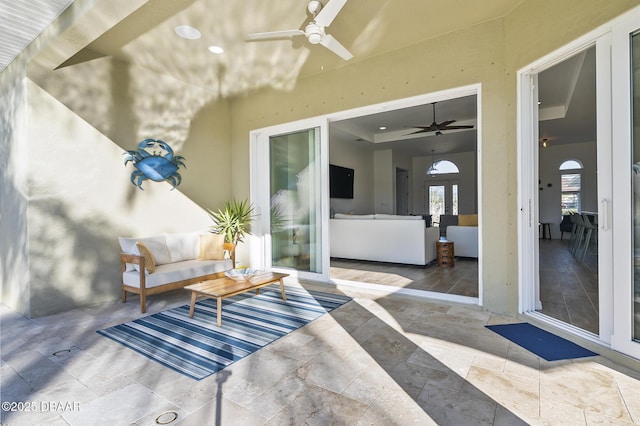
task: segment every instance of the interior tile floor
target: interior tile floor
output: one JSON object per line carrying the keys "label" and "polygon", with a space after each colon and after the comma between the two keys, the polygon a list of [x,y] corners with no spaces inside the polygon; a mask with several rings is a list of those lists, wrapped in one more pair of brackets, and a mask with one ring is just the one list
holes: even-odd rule
{"label": "interior tile floor", "polygon": [[539,311],[549,316],[595,334],[599,334],[599,305],[597,255],[594,250],[588,250],[584,263],[576,259],[567,248],[569,241],[566,237],[564,240],[540,239],[539,252],[540,298],[543,307]]}
{"label": "interior tile floor", "polygon": [[[540,239],[539,261],[541,313],[598,335],[599,326],[598,303],[597,255],[593,250],[589,250],[584,263],[580,263],[567,249],[568,237],[564,240]],[[373,262],[331,258],[331,278],[418,290],[452,294],[471,297],[478,297],[478,259],[456,257],[455,267],[439,267],[435,261],[424,267],[380,262]]]}
{"label": "interior tile floor", "polygon": [[455,257],[454,267],[440,266],[434,261],[425,266],[418,266],[379,262],[374,262],[332,258],[330,265],[330,275],[332,279],[338,279],[390,286],[418,290],[452,294],[471,297],[478,297],[478,260],[474,258]]}
{"label": "interior tile floor", "polygon": [[[140,317],[137,301],[105,303],[37,319],[28,319],[0,304],[0,328],[2,425],[150,425],[158,423],[188,425],[430,425],[461,425],[640,424],[640,363],[623,366],[601,356],[548,363],[483,327],[488,324],[519,322],[513,318],[492,314],[475,307],[429,301],[395,294],[379,295],[353,288],[303,283],[305,287],[346,293],[354,300],[208,378],[197,382],[158,364],[121,345],[97,334],[96,330]],[[188,303],[188,295],[183,290],[149,297],[148,314]],[[286,285],[301,285],[290,278]],[[5,405],[13,402],[31,405]]]}

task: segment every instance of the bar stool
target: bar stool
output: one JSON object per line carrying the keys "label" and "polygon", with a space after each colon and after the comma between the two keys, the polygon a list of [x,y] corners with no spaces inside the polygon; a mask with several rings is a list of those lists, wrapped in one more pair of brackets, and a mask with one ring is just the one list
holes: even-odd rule
{"label": "bar stool", "polygon": [[597,228],[598,230],[597,224],[592,223],[588,215],[584,214],[583,213],[582,218],[586,232],[582,249],[581,250],[581,256],[580,261],[583,265],[587,252],[592,240],[593,240],[597,243]]}
{"label": "bar stool", "polygon": [[570,251],[576,258],[579,254],[580,248],[582,244],[585,231],[585,226],[583,218],[580,214],[574,214],[572,217],[576,224],[576,228],[575,237],[573,241],[573,244]]}

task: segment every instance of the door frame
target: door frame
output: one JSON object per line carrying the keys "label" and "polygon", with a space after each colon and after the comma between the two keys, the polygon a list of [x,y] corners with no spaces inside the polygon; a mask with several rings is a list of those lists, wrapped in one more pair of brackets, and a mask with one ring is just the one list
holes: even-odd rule
{"label": "door frame", "polygon": [[[612,210],[610,216],[613,222],[627,225],[626,229],[621,226],[613,229],[616,244],[613,247],[613,277],[615,285],[613,291],[614,320],[612,334],[612,347],[640,360],[640,343],[633,340],[633,288],[634,284],[633,269],[634,240],[629,229],[633,229],[631,172],[632,156],[632,109],[630,45],[630,34],[640,31],[640,7],[622,16],[618,23],[612,28],[612,59],[616,73],[612,79],[612,103],[613,155],[612,164],[629,165],[629,167],[613,167],[614,182]],[[627,282],[630,287],[623,285]]]}
{"label": "door frame", "polygon": [[[264,204],[264,197],[268,197],[268,190],[264,190],[266,172],[264,158],[269,154],[263,139],[269,135],[281,134],[319,125],[326,126],[321,128],[322,147],[321,152],[323,176],[323,187],[326,191],[322,209],[323,261],[323,274],[308,278],[314,280],[336,284],[341,282],[331,280],[329,273],[330,256],[329,249],[329,205],[328,180],[328,123],[352,118],[441,101],[464,96],[475,95],[477,104],[477,132],[476,157],[478,224],[478,241],[482,242],[482,90],[482,85],[478,83],[469,85],[366,106],[273,126],[257,129],[250,131],[250,198],[256,208],[256,214],[262,215],[262,209],[258,206]],[[248,240],[250,244],[250,260],[252,267],[265,268],[268,263],[265,250],[266,244],[270,244],[268,233],[268,224],[264,224],[264,219],[260,219],[255,222]],[[483,306],[483,263],[482,246],[480,242],[478,256],[478,298],[464,297],[433,292],[428,292],[429,298],[465,303],[466,301]],[[425,292],[417,292],[411,289],[393,289],[397,293],[415,296]],[[302,278],[307,278],[303,273],[295,273]]]}
{"label": "door frame", "polygon": [[316,117],[295,122],[282,124],[256,130],[250,131],[250,199],[254,206],[256,215],[252,227],[250,250],[250,263],[254,268],[286,273],[294,277],[317,281],[329,281],[329,208],[327,202],[319,202],[321,213],[320,225],[321,251],[321,271],[317,273],[273,266],[271,255],[270,210],[271,205],[269,183],[269,142],[271,137],[286,134],[303,131],[308,129],[319,128],[320,160],[320,191],[322,200],[329,200],[328,130],[328,120],[324,117]]}
{"label": "door frame", "polygon": [[[424,184],[425,207],[425,211],[429,214],[431,214],[430,207],[431,207],[430,198],[429,187],[434,186],[444,186],[444,193],[445,215],[453,215],[453,187],[455,184],[459,189],[459,179],[446,178],[441,180],[429,179],[431,180],[425,179]],[[451,209],[447,212],[447,208]]]}
{"label": "door frame", "polygon": [[[613,164],[625,164],[629,159],[630,137],[623,132],[630,130],[628,119],[630,104],[618,105],[629,99],[629,79],[620,78],[619,69],[627,69],[618,57],[625,57],[623,40],[625,34],[623,29],[634,23],[636,28],[640,27],[640,6],[599,27],[565,46],[522,68],[517,74],[518,109],[517,116],[518,210],[519,313],[529,316],[541,322],[609,348],[640,358],[640,345],[630,342],[630,334],[620,335],[620,325],[630,327],[632,322],[618,319],[625,308],[629,318],[631,312],[629,306],[630,292],[625,293],[631,284],[631,269],[620,263],[626,257],[627,266],[630,261],[630,199],[630,179],[625,180],[624,173],[631,174],[623,167],[614,168]],[[538,154],[536,74],[594,45],[596,46],[597,141],[599,218],[599,314],[600,328],[598,336],[536,312],[538,289],[538,195],[537,176]],[[622,122],[618,115],[628,118],[626,124]],[[599,176],[609,176],[603,180]]]}

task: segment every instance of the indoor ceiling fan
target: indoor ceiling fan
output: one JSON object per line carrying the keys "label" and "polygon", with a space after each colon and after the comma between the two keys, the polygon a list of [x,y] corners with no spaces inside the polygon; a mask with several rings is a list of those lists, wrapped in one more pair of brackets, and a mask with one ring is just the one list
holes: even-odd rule
{"label": "indoor ceiling fan", "polygon": [[256,41],[274,39],[290,38],[296,36],[305,35],[311,44],[321,44],[345,60],[350,60],[353,56],[349,51],[330,34],[326,34],[325,29],[331,24],[347,1],[348,0],[330,0],[324,7],[320,1],[312,0],[307,4],[307,9],[314,18],[306,25],[304,31],[299,29],[248,34],[247,41]]}
{"label": "indoor ceiling fan", "polygon": [[461,125],[451,126],[452,123],[456,122],[456,120],[450,120],[439,123],[436,122],[435,113],[435,106],[437,102],[432,103],[433,109],[433,121],[431,125],[427,126],[412,126],[415,128],[422,129],[408,134],[426,133],[429,132],[435,132],[436,135],[442,135],[444,130],[469,129],[475,127],[472,125]]}

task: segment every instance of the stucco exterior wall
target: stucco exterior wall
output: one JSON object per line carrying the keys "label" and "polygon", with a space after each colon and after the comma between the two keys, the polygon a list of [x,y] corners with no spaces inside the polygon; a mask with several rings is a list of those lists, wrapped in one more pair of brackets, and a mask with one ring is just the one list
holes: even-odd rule
{"label": "stucco exterior wall", "polygon": [[28,252],[29,248],[27,235],[28,229],[27,213],[28,209],[27,186],[27,157],[28,153],[25,132],[27,105],[26,88],[23,68],[18,65],[14,65],[0,75],[0,294],[4,303],[21,312],[29,310],[30,306],[28,295],[30,291],[29,260]]}
{"label": "stucco exterior wall", "polygon": [[[30,80],[21,69],[9,94],[18,101],[10,105],[21,118],[12,119],[20,122],[7,129],[13,133],[6,138],[7,150],[14,153],[10,160],[18,166],[2,176],[8,183],[6,201],[9,214],[3,214],[2,225],[11,228],[3,237],[3,302],[32,318],[117,298],[120,294],[119,236],[146,236],[169,232],[207,230],[211,222],[205,208],[218,209],[231,197],[230,121],[228,102],[198,88],[145,69],[136,68],[119,61],[105,58],[45,73],[35,65],[32,74],[37,81]],[[135,150],[139,141],[148,137],[166,140],[178,155],[185,156],[186,169],[180,169],[182,184],[172,190],[170,184],[144,180],[141,191],[130,182],[133,165],[124,166],[125,150]]]}
{"label": "stucco exterior wall", "polygon": [[509,280],[504,265],[508,261],[518,262],[514,252],[507,255],[507,231],[503,225],[509,208],[507,193],[508,160],[504,147],[506,143],[504,68],[504,28],[502,20],[495,20],[481,25],[411,46],[370,59],[348,63],[339,69],[299,80],[291,92],[262,91],[246,99],[235,99],[232,106],[233,130],[234,193],[249,193],[248,155],[248,134],[250,130],[280,123],[342,111],[377,103],[478,83],[482,83],[482,139],[490,142],[482,146],[482,158],[488,159],[483,165],[483,180],[491,183],[492,191],[483,192],[483,204],[500,213],[484,218],[483,227],[493,238],[484,242],[485,282],[485,295],[490,295],[484,306],[499,311],[512,311],[515,304],[515,277]]}
{"label": "stucco exterior wall", "polygon": [[338,69],[298,80],[294,88],[288,92],[269,90],[234,100],[232,107],[233,127],[233,188],[235,194],[249,194],[249,150],[248,135],[250,130],[351,109],[367,105],[479,83],[482,87],[479,117],[482,126],[480,158],[480,200],[482,233],[492,237],[482,239],[483,307],[494,312],[517,313],[517,256],[516,117],[517,107],[516,76],[518,69],[593,29],[640,3],[636,1],[603,2],[592,0],[582,2],[529,0],[522,3],[506,17],[418,43],[383,55],[360,61],[356,58]]}
{"label": "stucco exterior wall", "polygon": [[[119,288],[116,238],[121,234],[137,235],[195,229],[209,224],[204,207],[218,208],[233,195],[241,199],[249,195],[249,132],[253,129],[334,113],[373,104],[474,84],[481,84],[479,118],[481,133],[479,206],[483,234],[492,237],[482,239],[483,305],[492,312],[517,312],[517,289],[516,74],[520,68],[640,3],[636,0],[599,1],[526,0],[505,17],[366,59],[355,58],[333,70],[296,79],[289,85],[239,95],[230,100],[148,69],[105,58],[53,71],[32,68],[27,98],[25,70],[9,76],[3,71],[2,106],[15,113],[2,127],[3,173],[0,212],[3,300],[22,312],[35,316],[116,297]],[[122,152],[148,136],[167,140],[186,161],[182,186],[171,192],[166,185],[145,183],[145,192],[134,188],[128,180],[130,171],[122,163]]]}

